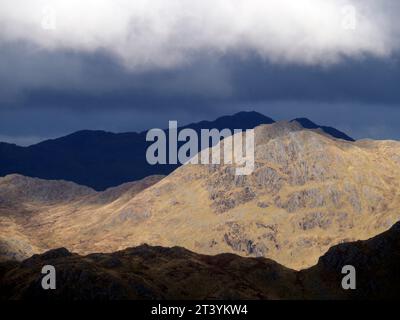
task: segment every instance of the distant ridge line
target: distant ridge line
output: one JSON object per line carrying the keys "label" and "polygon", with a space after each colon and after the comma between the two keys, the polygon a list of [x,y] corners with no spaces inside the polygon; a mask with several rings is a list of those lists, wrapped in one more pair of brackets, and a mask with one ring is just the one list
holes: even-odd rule
{"label": "distant ridge line", "polygon": [[[137,132],[114,133],[100,130],[81,130],[62,137],[46,140],[30,146],[24,147],[13,144],[0,143],[0,176],[17,173],[29,177],[35,177],[43,179],[72,181],[78,184],[88,186],[99,191],[127,182],[139,180],[151,175],[168,175],[180,165],[157,165],[153,166],[147,163],[145,155],[150,143],[146,142],[145,136],[147,131]],[[247,112],[243,111],[235,114],[220,117],[213,121],[203,121],[182,126],[179,129],[190,128],[198,132],[202,129],[240,129],[244,130],[251,129],[263,124],[269,124],[276,123],[273,119],[254,111]],[[350,141],[355,141],[342,132],[330,127],[319,126],[305,118],[296,121],[305,128],[310,127],[319,128],[333,137]]]}

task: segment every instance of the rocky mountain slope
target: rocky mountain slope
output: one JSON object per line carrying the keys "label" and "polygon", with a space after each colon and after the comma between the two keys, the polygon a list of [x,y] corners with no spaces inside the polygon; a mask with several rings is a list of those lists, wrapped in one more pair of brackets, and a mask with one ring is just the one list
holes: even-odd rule
{"label": "rocky mountain slope", "polygon": [[216,165],[184,165],[165,178],[140,192],[123,196],[114,197],[109,201],[100,201],[104,194],[89,194],[67,202],[51,203],[20,202],[17,197],[12,210],[6,208],[1,211],[0,230],[9,243],[18,238],[17,244],[12,244],[21,251],[17,258],[26,257],[32,253],[62,246],[81,254],[96,252],[111,252],[144,243],[171,247],[177,245],[202,254],[234,253],[244,256],[261,256],[270,258],[287,267],[301,269],[311,267],[331,246],[344,242],[367,239],[388,229],[400,218],[400,143],[393,141],[361,141],[353,142],[336,139],[318,129],[304,129],[297,121],[258,126],[255,131],[256,156],[255,171],[250,176],[235,176],[234,166]]}
{"label": "rocky mountain slope", "polygon": [[[316,266],[300,272],[288,269],[271,260],[263,258],[245,258],[231,254],[223,254],[215,256],[200,255],[178,247],[170,248],[142,246],[108,254],[92,254],[84,257],[74,254],[63,248],[36,255],[22,262],[11,262],[0,263],[0,299],[62,299],[66,300],[95,299],[397,299],[400,288],[400,222],[387,232],[367,241],[342,244],[332,248],[321,258]],[[57,289],[46,291],[41,288],[41,267],[48,264],[55,266],[57,273]],[[356,290],[343,290],[341,286],[343,276],[341,272],[343,265],[353,265],[356,270]]]}

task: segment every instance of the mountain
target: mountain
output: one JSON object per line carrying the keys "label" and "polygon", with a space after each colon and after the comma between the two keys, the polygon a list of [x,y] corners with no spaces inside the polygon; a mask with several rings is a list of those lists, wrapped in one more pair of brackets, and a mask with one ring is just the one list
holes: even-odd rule
{"label": "mountain", "polygon": [[[179,165],[150,165],[146,160],[146,150],[151,143],[146,142],[146,132],[138,133],[121,133],[117,134],[103,131],[92,131],[87,130],[77,132],[61,138],[46,141],[27,147],[22,147],[10,144],[0,143],[0,176],[17,173],[26,176],[47,179],[72,181],[78,184],[88,186],[99,191],[131,181],[139,180],[150,175],[167,175],[176,169]],[[204,121],[187,125],[182,128],[192,128],[198,132],[202,129],[250,129],[262,124],[272,124],[274,120],[256,112],[241,112],[231,116],[225,116],[212,121]],[[330,130],[334,137],[336,132]],[[342,134],[338,138],[346,136]]]}
{"label": "mountain", "polygon": [[[298,270],[310,267],[332,246],[344,242],[367,239],[388,229],[400,218],[400,143],[395,141],[380,141],[364,140],[353,142],[334,138],[318,130],[304,129],[298,122],[279,122],[269,125],[262,125],[255,128],[255,170],[250,176],[236,176],[234,165],[183,165],[168,176],[136,193],[126,196],[116,195],[110,202],[94,201],[92,195],[84,195],[65,203],[40,203],[36,199],[20,201],[20,196],[15,197],[12,208],[6,206],[0,213],[0,230],[7,247],[15,247],[15,234],[31,249],[24,253],[20,251],[18,257],[27,257],[33,252],[38,253],[62,246],[81,255],[96,252],[112,252],[145,243],[170,247],[178,245],[201,254],[234,253],[238,255],[270,258],[287,267]],[[103,193],[97,193],[96,199],[101,198]]]}
{"label": "mountain", "polygon": [[[65,248],[56,249],[40,255],[36,255],[22,262],[0,262],[0,299],[82,300],[129,299],[274,299],[397,299],[400,288],[400,222],[388,231],[369,240],[343,244],[334,247],[321,257],[316,265],[306,270],[297,271],[286,268],[271,260],[263,258],[245,258],[231,254],[223,254],[215,256],[200,255],[179,247],[167,248],[144,245],[109,254],[94,254],[83,256],[71,253]],[[57,290],[43,290],[41,286],[41,269],[45,265],[53,265],[57,272]],[[341,287],[341,281],[344,276],[341,271],[344,265],[353,265],[356,271],[356,290],[345,291]]]}

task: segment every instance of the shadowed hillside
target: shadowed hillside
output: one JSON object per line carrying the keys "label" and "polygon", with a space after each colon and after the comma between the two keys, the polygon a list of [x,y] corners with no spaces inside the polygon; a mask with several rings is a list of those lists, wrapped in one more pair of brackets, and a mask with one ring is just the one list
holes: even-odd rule
{"label": "shadowed hillside", "polygon": [[[333,247],[321,258],[316,266],[300,272],[288,269],[270,260],[262,258],[245,258],[230,254],[211,256],[200,255],[178,247],[170,248],[142,246],[108,254],[92,254],[85,257],[74,254],[65,249],[52,250],[41,255],[36,255],[22,262],[6,262],[0,264],[0,299],[7,299],[187,299],[397,299],[400,288],[400,222],[388,231],[370,240],[343,244]],[[48,264],[54,265],[57,271],[57,290],[44,291],[41,287],[41,267]],[[357,273],[357,289],[345,291],[341,287],[342,267],[349,264],[355,266]]]}

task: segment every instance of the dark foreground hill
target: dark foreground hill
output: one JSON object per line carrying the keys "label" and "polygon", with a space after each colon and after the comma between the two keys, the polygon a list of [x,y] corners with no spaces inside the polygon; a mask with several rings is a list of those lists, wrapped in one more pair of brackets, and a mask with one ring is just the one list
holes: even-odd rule
{"label": "dark foreground hill", "polygon": [[[321,258],[316,266],[299,272],[285,268],[271,260],[263,258],[245,258],[230,254],[223,254],[215,256],[199,255],[179,247],[170,248],[152,247],[145,245],[109,254],[92,254],[84,257],[70,252],[63,248],[50,251],[41,255],[36,255],[22,262],[7,262],[0,264],[0,299],[184,299],[397,299],[400,291],[400,222],[388,231],[369,240],[343,244],[333,247]],[[47,264],[55,266],[57,273],[57,290],[44,291],[41,287],[41,267]],[[342,276],[341,271],[344,265],[353,265],[357,271],[357,289],[345,291],[341,287]]]}
{"label": "dark foreground hill", "polygon": [[[102,131],[83,130],[57,139],[48,140],[28,147],[24,147],[0,142],[0,176],[11,174],[20,174],[26,176],[47,179],[71,181],[81,185],[88,186],[99,191],[127,182],[139,180],[150,175],[167,175],[176,169],[179,165],[150,165],[146,160],[146,151],[151,142],[146,142],[146,131],[141,133],[113,133]],[[234,115],[221,117],[213,121],[204,121],[187,125],[181,128],[192,128],[198,132],[202,129],[251,129],[262,124],[271,124],[275,121],[257,112],[241,112]],[[341,139],[346,139],[347,136],[339,131],[330,131],[325,133]],[[313,124],[312,129],[319,129],[324,131],[324,127]]]}

